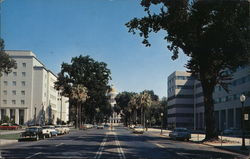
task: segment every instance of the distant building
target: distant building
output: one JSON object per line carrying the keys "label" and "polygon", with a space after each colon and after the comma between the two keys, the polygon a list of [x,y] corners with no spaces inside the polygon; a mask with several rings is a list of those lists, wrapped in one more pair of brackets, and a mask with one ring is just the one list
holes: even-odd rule
{"label": "distant building", "polygon": [[[110,103],[112,108],[114,108],[115,104],[116,106],[116,102],[115,98],[117,95],[118,94],[115,88],[114,87],[113,85],[111,88],[111,90],[108,95],[109,97],[109,103]],[[120,123],[121,117],[119,113],[113,112],[112,116],[110,118],[110,123]]]}
{"label": "distant building", "polygon": [[[200,82],[196,80],[191,78],[189,73],[185,72],[177,71],[168,76],[168,127],[178,127],[182,126],[187,127],[193,129],[205,129],[204,109],[203,94],[202,88]],[[244,67],[239,67],[233,75],[232,83],[229,87],[230,92],[228,93],[220,86],[216,86],[213,94],[214,104],[214,108],[217,130],[223,130],[232,127],[237,128],[241,128],[241,103],[239,99],[240,95],[243,94],[247,95],[250,91],[250,66]],[[245,102],[245,107],[246,113],[250,114],[250,100],[248,96]],[[246,126],[250,129],[250,123],[248,119]]]}
{"label": "distant building", "polygon": [[[6,51],[6,53],[10,55],[10,57],[16,60],[17,64],[17,69],[13,69],[13,71],[9,74],[4,74],[0,79],[0,120],[5,116],[7,116],[16,123],[21,125],[28,124],[40,124],[51,123],[55,124],[57,119],[61,117],[58,114],[61,110],[60,102],[58,100],[62,97],[58,96],[58,91],[54,89],[54,83],[57,79],[56,75],[45,67],[36,57],[34,53],[30,51]],[[62,103],[63,120],[66,121],[68,120],[68,107],[67,98],[63,97]]]}

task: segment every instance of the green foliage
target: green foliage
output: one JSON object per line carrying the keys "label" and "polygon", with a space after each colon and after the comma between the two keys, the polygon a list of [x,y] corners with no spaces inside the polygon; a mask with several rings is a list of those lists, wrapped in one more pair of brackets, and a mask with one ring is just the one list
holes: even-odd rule
{"label": "green foliage", "polygon": [[11,122],[9,117],[5,115],[4,117],[3,115],[1,122],[0,120],[0,124],[5,123],[10,123]]}
{"label": "green foliage", "polygon": [[[81,85],[87,88],[87,93],[88,97],[81,110],[83,117],[90,122],[92,122],[96,113],[96,108],[100,108],[102,110],[100,107],[108,106],[108,102],[107,93],[110,89],[108,83],[111,78],[110,74],[111,74],[110,70],[107,68],[107,64],[103,62],[96,61],[88,56],[84,56],[80,55],[81,56],[72,58],[71,63],[63,63],[61,71],[58,75],[58,80],[55,87],[59,90],[61,90],[64,96],[68,96],[69,97],[72,92],[72,87],[74,86]],[[72,102],[69,104],[75,103],[70,100]]]}
{"label": "green foliage", "polygon": [[17,65],[15,60],[11,58],[10,57],[9,55],[5,53],[4,48],[4,42],[1,38],[0,40],[0,77],[1,77],[3,72],[6,73],[10,73],[12,70],[12,68],[17,68]]}
{"label": "green foliage", "polygon": [[[125,25],[129,28],[129,32],[136,33],[137,30],[140,36],[144,38],[143,42],[146,46],[150,46],[148,39],[151,32],[165,31],[167,35],[163,38],[168,42],[168,48],[173,54],[172,59],[178,58],[179,52],[183,51],[186,55],[190,57],[186,65],[186,66],[192,74],[194,76],[200,80],[203,89],[206,120],[206,139],[218,138],[218,136],[215,128],[214,115],[213,111],[214,107],[212,95],[215,85],[218,84],[228,91],[228,85],[232,77],[224,72],[227,69],[234,70],[239,66],[249,64],[250,58],[250,33],[249,29],[250,24],[249,15],[249,1],[247,0],[226,1],[222,0],[214,1],[207,1],[195,0],[191,1],[185,0],[141,0],[141,4],[148,15],[142,18],[134,18]],[[151,5],[156,5],[161,9],[157,12],[152,12]]]}

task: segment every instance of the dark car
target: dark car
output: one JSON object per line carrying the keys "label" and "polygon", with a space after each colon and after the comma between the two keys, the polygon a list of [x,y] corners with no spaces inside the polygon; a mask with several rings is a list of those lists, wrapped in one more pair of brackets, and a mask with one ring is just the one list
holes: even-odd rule
{"label": "dark car", "polygon": [[191,138],[191,134],[189,130],[188,132],[188,129],[184,128],[176,128],[171,132],[169,133],[169,137],[173,139],[185,140],[189,140]]}
{"label": "dark car", "polygon": [[45,135],[43,134],[42,127],[36,126],[32,127],[26,128],[25,132],[22,132],[22,133],[19,139],[18,139],[19,141],[26,140],[36,140],[36,141],[40,139],[45,139]]}

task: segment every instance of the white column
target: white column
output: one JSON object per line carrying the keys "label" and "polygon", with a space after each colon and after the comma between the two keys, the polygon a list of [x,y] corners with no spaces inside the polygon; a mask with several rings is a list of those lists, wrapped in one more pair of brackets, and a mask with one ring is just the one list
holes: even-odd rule
{"label": "white column", "polygon": [[6,117],[7,115],[10,119],[10,109],[8,107],[6,110]]}
{"label": "white column", "polygon": [[18,124],[19,124],[19,109],[15,109],[15,123]]}

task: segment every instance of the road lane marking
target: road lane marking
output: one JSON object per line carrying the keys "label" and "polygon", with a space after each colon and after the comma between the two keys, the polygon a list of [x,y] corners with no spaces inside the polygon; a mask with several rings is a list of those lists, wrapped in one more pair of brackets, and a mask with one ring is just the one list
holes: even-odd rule
{"label": "road lane marking", "polygon": [[156,143],[155,144],[155,145],[161,148],[165,148],[166,147],[160,144]]}
{"label": "road lane marking", "polygon": [[56,147],[63,145],[65,143],[61,143],[55,146]]}
{"label": "road lane marking", "polygon": [[126,159],[126,158],[122,149],[120,143],[116,134],[115,135],[115,140],[117,147],[117,148],[119,155],[120,159]]}
{"label": "road lane marking", "polygon": [[36,153],[30,156],[25,158],[25,159],[29,159],[37,155],[42,154],[42,152],[37,152],[39,153]]}
{"label": "road lane marking", "polygon": [[105,145],[107,140],[108,134],[106,134],[101,144],[97,153],[96,154],[95,159],[100,159],[100,158],[102,154],[103,149],[104,151],[104,147]]}

